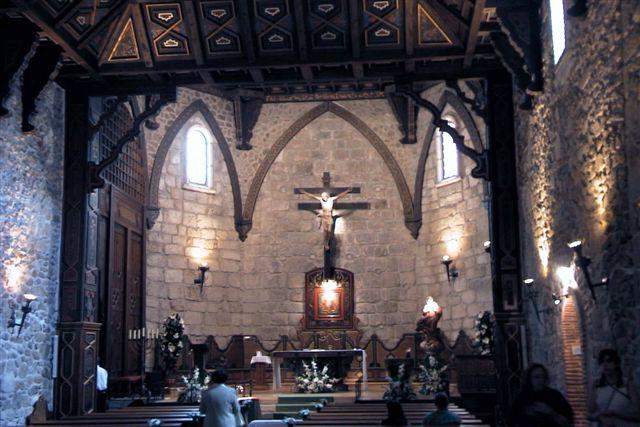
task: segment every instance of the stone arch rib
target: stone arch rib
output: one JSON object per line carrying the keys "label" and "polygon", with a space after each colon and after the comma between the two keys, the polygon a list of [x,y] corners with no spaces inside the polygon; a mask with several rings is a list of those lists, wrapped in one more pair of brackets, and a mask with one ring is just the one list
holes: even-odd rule
{"label": "stone arch rib", "polygon": [[217,142],[225,163],[230,180],[232,192],[234,208],[234,217],[236,224],[242,222],[242,200],[238,175],[232,155],[226,140],[215,118],[209,109],[201,99],[195,101],[183,110],[168,128],[157,150],[149,182],[149,204],[146,210],[146,221],[148,229],[152,228],[159,213],[158,197],[160,177],[168,153],[178,133],[189,119],[196,113],[200,113],[203,117]]}
{"label": "stone arch rib", "polygon": [[365,137],[382,158],[393,178],[399,193],[403,207],[405,222],[412,221],[414,216],[412,198],[403,173],[399,165],[380,137],[364,122],[346,109],[332,102],[325,102],[313,108],[298,119],[279,137],[266,154],[254,176],[245,203],[242,224],[237,229],[241,240],[245,239],[252,226],[253,214],[261,187],[271,166],[279,154],[300,131],[314,120],[326,113],[330,112],[341,118],[350,124]]}
{"label": "stone arch rib", "polygon": [[[426,165],[433,137],[437,128],[432,121],[429,124],[422,147],[418,163],[418,168],[416,173],[414,189],[414,223],[416,228],[415,235],[416,238],[422,222],[422,195]],[[483,151],[483,146],[479,131],[473,119],[464,104],[457,95],[446,89],[441,96],[437,104],[438,109],[441,111],[448,105],[454,110],[456,116],[464,125],[470,137],[473,147],[479,151]]]}

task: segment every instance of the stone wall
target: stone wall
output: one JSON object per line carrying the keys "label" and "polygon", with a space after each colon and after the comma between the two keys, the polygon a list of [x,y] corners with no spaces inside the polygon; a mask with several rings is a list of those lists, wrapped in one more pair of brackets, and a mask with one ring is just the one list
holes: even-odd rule
{"label": "stone wall", "polygon": [[604,2],[588,1],[589,14],[583,19],[566,18],[566,49],[558,64],[553,65],[548,4],[544,2],[543,40],[545,89],[543,94],[535,98],[533,110],[517,112],[517,132],[520,203],[524,275],[535,278],[538,291],[537,303],[540,309],[551,309],[537,320],[531,302],[527,301],[530,359],[550,367],[555,385],[564,389],[563,343],[559,338],[562,306],[554,309],[551,300],[551,292],[562,293],[564,288],[556,273],[558,267],[571,265],[573,255],[566,243],[579,239],[583,239],[585,255],[593,258],[590,271],[595,283],[608,276],[610,285],[596,289],[597,302],[592,298],[579,269],[574,275],[579,287],[570,291],[577,299],[584,342],[583,351],[587,380],[597,375],[597,354],[604,347],[615,347],[623,357],[623,371],[635,367],[636,382],[640,377],[640,337],[637,326],[640,322],[639,258],[638,195],[637,167],[639,160],[638,90],[640,55],[640,8],[633,2],[611,0]]}
{"label": "stone wall", "polygon": [[[0,300],[0,405],[1,411],[0,426],[24,425],[25,418],[32,410],[33,404],[41,394],[52,404],[53,383],[51,370],[52,340],[58,315],[58,299],[64,132],[64,93],[59,87],[51,82],[42,92],[37,104],[38,113],[32,119],[36,131],[26,135],[21,132],[21,109],[19,87],[20,72],[14,80],[7,106],[12,114],[0,119],[0,279],[2,285]],[[19,308],[25,303],[22,294],[34,293],[39,299],[30,306],[34,309],[28,316],[20,336],[6,328],[11,312],[10,305],[17,306],[16,315],[18,322],[22,314]]]}
{"label": "stone wall", "polygon": [[[303,312],[304,272],[322,266],[322,234],[312,213],[298,210],[298,203],[310,200],[293,192],[294,187],[321,187],[322,172],[330,172],[333,186],[359,186],[363,192],[346,196],[343,201],[368,201],[372,209],[356,211],[337,221],[336,232],[339,250],[335,265],[355,272],[356,313],[367,336],[375,332],[390,344],[403,334],[413,332],[426,297],[431,294],[446,310],[440,326],[452,341],[461,328],[472,334],[474,316],[480,311],[492,308],[489,258],[481,244],[488,239],[487,213],[484,204],[484,183],[469,177],[471,162],[461,157],[462,178],[442,186],[436,183],[436,143],[431,143],[422,194],[423,224],[419,238],[415,241],[404,224],[402,202],[389,168],[373,144],[345,118],[351,114],[379,138],[400,167],[412,195],[422,146],[430,141],[428,115],[421,113],[419,126],[420,144],[402,146],[396,120],[386,100],[336,101],[338,113],[327,112],[314,119],[291,139],[268,171],[257,198],[252,228],[245,242],[241,242],[233,229],[233,204],[230,181],[219,148],[215,148],[216,194],[193,192],[182,187],[184,133],[193,122],[203,123],[199,113],[185,123],[176,137],[163,166],[159,195],[161,214],[148,236],[147,289],[147,322],[154,328],[172,311],[184,313],[188,333],[198,341],[211,333],[222,345],[232,334],[256,334],[268,343],[284,333],[294,337]],[[231,103],[188,89],[179,89],[177,102],[163,111],[158,118],[161,127],[155,131],[144,130],[150,159],[154,159],[163,136],[183,110],[200,98],[216,120],[235,161],[243,203],[260,164],[275,143],[296,120],[321,104],[317,102],[265,104],[253,134],[251,151],[236,150]],[[461,275],[453,284],[448,284],[441,258],[455,239],[457,246],[451,254]],[[212,268],[202,293],[193,281],[198,261],[207,261]],[[442,84],[424,94],[437,103],[444,89]],[[469,133],[461,121],[462,134]]]}

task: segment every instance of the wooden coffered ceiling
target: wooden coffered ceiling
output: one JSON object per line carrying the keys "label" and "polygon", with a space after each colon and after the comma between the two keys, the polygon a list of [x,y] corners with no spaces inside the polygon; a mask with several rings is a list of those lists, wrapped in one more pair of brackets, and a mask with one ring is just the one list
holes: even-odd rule
{"label": "wooden coffered ceiling", "polygon": [[470,0],[117,0],[14,0],[4,10],[25,17],[38,27],[39,32],[62,49],[64,58],[57,77],[61,83],[127,90],[171,84],[206,86],[215,90],[244,89],[260,90],[267,95],[349,91],[380,91],[384,85],[397,79],[426,80],[480,76],[502,67],[503,55],[497,55],[493,34],[503,31],[496,12],[501,3],[527,5],[529,1]]}

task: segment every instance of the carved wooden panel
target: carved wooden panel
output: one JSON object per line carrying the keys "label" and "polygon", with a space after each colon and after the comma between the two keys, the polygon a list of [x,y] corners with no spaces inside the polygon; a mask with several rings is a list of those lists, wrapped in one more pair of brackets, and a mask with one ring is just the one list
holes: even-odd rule
{"label": "carved wooden panel", "polygon": [[[140,203],[144,203],[145,199],[146,171],[144,158],[145,154],[140,140],[137,139],[127,144],[116,162],[104,171],[104,179]],[[100,132],[100,156],[101,160],[108,157],[120,138],[128,132],[133,123],[133,118],[127,106],[121,104],[114,114],[104,124]]]}
{"label": "carved wooden panel", "polygon": [[334,272],[334,278],[339,286],[334,291],[322,288],[323,268],[318,268],[305,273],[305,317],[304,324],[306,329],[354,329],[354,284],[353,273],[344,269],[336,268]]}
{"label": "carved wooden panel", "polygon": [[347,45],[349,24],[348,8],[344,0],[307,0],[308,14],[308,23],[311,33],[311,45],[313,49],[321,50],[330,49],[345,49]]}
{"label": "carved wooden panel", "polygon": [[377,47],[386,47],[403,48],[403,40],[401,30],[403,26],[403,15],[404,3],[397,0],[363,0],[363,16],[364,38],[364,44],[366,48]]}
{"label": "carved wooden panel", "polygon": [[225,0],[221,1],[201,1],[199,13],[201,17],[202,35],[207,51],[208,55],[232,55],[236,56],[242,53],[242,46],[239,34],[240,30],[235,7],[234,2],[230,0]]}
{"label": "carved wooden panel", "polygon": [[255,19],[255,31],[258,42],[258,46],[261,52],[268,53],[291,52],[294,48],[294,41],[293,36],[294,30],[292,13],[289,0],[253,0],[253,7]]}
{"label": "carved wooden panel", "polygon": [[115,222],[111,235],[112,244],[111,249],[110,258],[108,294],[109,296],[108,322],[106,343],[110,350],[107,361],[107,369],[112,376],[119,376],[123,374],[123,360],[125,333],[125,325],[124,321],[125,307],[125,287],[127,236],[127,232],[126,228]]}
{"label": "carved wooden panel", "polygon": [[[143,239],[141,235],[133,231],[129,231],[127,264],[126,315],[126,325],[127,329],[140,329],[143,325],[143,295],[142,291],[143,265],[144,260],[143,251]],[[140,371],[142,364],[142,353],[138,345],[131,345],[133,344],[130,340],[126,349],[126,370],[127,374],[134,374]]]}
{"label": "carved wooden panel", "polygon": [[145,13],[147,20],[147,29],[153,53],[156,58],[161,60],[166,59],[174,59],[177,57],[188,57],[190,54],[190,49],[189,42],[187,38],[187,31],[181,3],[180,2],[169,3],[145,4]]}

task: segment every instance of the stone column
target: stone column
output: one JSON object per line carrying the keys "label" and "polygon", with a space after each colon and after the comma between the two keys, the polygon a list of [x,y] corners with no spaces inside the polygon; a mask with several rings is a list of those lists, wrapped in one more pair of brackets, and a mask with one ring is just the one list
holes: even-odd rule
{"label": "stone column", "polygon": [[490,166],[490,226],[494,312],[496,320],[495,354],[498,377],[498,403],[503,414],[507,411],[513,398],[520,388],[520,377],[525,360],[524,343],[524,323],[521,287],[521,268],[515,145],[512,81],[511,76],[505,72],[493,74],[488,81],[489,113],[488,117],[489,147],[491,151]]}
{"label": "stone column", "polygon": [[97,293],[96,245],[97,219],[94,209],[97,201],[96,193],[87,193],[89,146],[88,120],[89,111],[88,98],[83,94],[67,91],[65,106],[65,146],[63,224],[60,291],[58,366],[58,374],[54,392],[56,417],[61,417],[82,415],[94,411],[96,400],[96,367],[100,324],[96,323]]}

